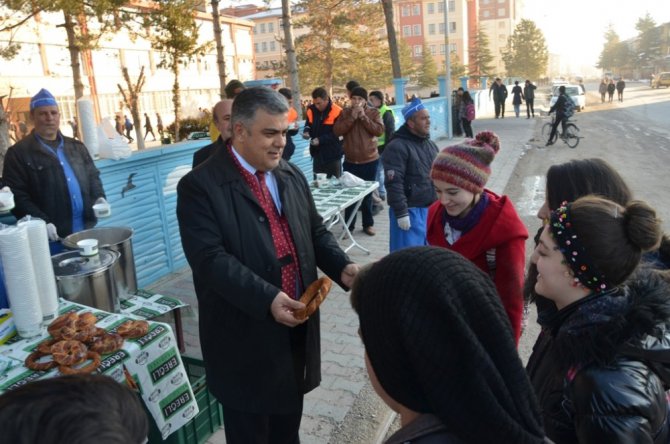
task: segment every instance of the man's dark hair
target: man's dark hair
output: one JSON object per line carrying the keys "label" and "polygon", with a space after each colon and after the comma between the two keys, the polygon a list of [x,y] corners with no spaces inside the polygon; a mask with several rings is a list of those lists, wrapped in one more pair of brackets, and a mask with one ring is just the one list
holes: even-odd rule
{"label": "man's dark hair", "polygon": [[566,91],[566,89],[564,85],[561,85],[559,88],[559,92],[561,93],[565,93]]}
{"label": "man's dark hair", "polygon": [[287,100],[291,100],[292,98],[292,91],[288,88],[280,88],[278,91],[278,93],[282,94]]}
{"label": "man's dark hair", "polygon": [[354,80],[351,80],[347,82],[345,86],[348,91],[350,92],[355,88],[360,86],[359,82],[358,82]]}
{"label": "man's dark hair", "polygon": [[258,110],[261,109],[272,115],[282,114],[288,112],[288,102],[281,94],[267,87],[254,87],[243,90],[234,100],[231,113],[231,125],[235,125],[237,122],[241,122],[245,127],[249,128],[252,124]]}
{"label": "man's dark hair", "polygon": [[140,444],[146,441],[149,425],[147,416],[137,395],[129,389],[108,376],[98,375],[70,375],[38,380],[7,392],[0,396],[0,426],[3,442],[14,443],[32,443],[61,444],[69,443]]}
{"label": "man's dark hair", "polygon": [[225,86],[224,91],[226,95],[226,98],[233,99],[236,97],[235,91],[239,88],[245,89],[243,88],[245,88],[244,84],[240,81],[236,79],[233,79]]}
{"label": "man's dark hair", "polygon": [[324,100],[328,100],[329,96],[328,97],[328,92],[322,87],[318,87],[312,91],[312,99],[320,98]]}

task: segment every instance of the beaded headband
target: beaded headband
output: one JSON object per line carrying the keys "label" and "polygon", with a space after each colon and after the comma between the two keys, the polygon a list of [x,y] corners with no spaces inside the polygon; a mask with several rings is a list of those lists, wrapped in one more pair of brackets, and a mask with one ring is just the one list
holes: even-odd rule
{"label": "beaded headband", "polygon": [[550,228],[554,238],[560,250],[565,257],[568,264],[574,275],[575,282],[579,282],[582,285],[594,291],[599,292],[607,290],[612,287],[607,282],[604,274],[600,272],[590,259],[585,249],[572,229],[572,225],[570,221],[570,206],[565,200],[562,205],[551,213],[551,217]]}

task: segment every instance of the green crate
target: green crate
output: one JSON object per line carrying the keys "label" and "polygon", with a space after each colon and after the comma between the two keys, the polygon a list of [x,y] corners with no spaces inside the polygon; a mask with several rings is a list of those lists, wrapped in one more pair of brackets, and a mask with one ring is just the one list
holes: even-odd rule
{"label": "green crate", "polygon": [[168,436],[167,440],[163,440],[153,418],[149,414],[150,427],[148,439],[148,444],[159,444],[163,443],[176,444],[202,444],[223,425],[223,412],[220,404],[207,388],[205,376],[205,370],[203,361],[196,359],[182,356],[182,360],[191,384],[200,412],[190,421],[177,431]]}

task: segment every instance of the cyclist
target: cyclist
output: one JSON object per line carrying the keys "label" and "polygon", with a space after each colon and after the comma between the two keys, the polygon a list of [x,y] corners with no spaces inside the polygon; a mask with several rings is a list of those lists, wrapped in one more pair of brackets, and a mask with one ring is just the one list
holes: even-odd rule
{"label": "cyclist", "polygon": [[556,117],[553,124],[550,136],[545,146],[553,145],[556,135],[557,128],[559,124],[562,124],[562,133],[564,134],[569,116],[566,116],[566,106],[567,102],[572,100],[566,93],[566,88],[562,84],[559,88],[559,96],[555,104],[549,109],[549,114],[556,112]]}

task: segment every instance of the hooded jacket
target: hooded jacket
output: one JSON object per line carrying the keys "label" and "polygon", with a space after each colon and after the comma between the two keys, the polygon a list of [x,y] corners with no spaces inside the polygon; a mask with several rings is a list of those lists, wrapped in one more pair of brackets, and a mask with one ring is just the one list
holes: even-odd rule
{"label": "hooded jacket", "polygon": [[421,137],[413,134],[405,123],[394,135],[391,141],[387,145],[381,157],[385,172],[385,184],[387,192],[389,205],[393,208],[395,216],[399,218],[408,214],[408,209],[413,207],[426,208],[436,200],[436,195],[430,175],[431,166],[438,152],[437,145],[428,137]]}
{"label": "hooded jacket", "polygon": [[[527,230],[507,196],[499,196],[488,190],[483,191],[488,194],[489,202],[479,221],[471,230],[466,232],[453,244],[448,244],[444,236],[445,210],[438,200],[429,207],[427,226],[427,244],[448,248],[461,254],[471,261],[492,278],[511,323],[517,343],[521,333],[521,323],[523,308],[523,287],[525,268],[525,241],[528,236]],[[487,260],[487,256],[495,258],[493,269]]]}
{"label": "hooded jacket", "polygon": [[668,423],[668,405],[665,392],[670,383],[670,286],[653,272],[646,270],[639,272],[623,286],[603,294],[592,294],[563,308],[548,319],[535,345],[527,366],[527,371],[541,405],[547,436],[557,443],[667,443],[669,438]]}

